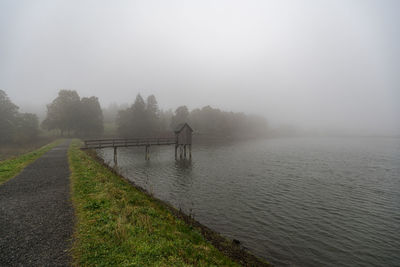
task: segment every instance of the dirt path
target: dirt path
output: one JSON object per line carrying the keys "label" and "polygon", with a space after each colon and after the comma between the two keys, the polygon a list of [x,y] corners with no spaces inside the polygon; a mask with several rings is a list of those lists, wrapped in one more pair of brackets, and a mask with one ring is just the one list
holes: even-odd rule
{"label": "dirt path", "polygon": [[17,176],[0,186],[0,266],[69,266],[71,262],[69,250],[73,231],[74,219],[74,212],[70,198],[69,167],[67,153],[69,141],[52,149],[26,168]]}

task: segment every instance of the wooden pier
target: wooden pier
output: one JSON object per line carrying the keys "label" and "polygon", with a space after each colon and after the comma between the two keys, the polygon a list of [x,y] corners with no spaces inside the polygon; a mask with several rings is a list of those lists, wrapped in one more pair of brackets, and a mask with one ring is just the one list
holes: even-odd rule
{"label": "wooden pier", "polygon": [[186,123],[178,125],[174,132],[176,137],[150,138],[132,138],[124,139],[120,138],[116,139],[100,139],[84,140],[84,145],[81,149],[93,149],[114,148],[114,163],[117,164],[117,147],[137,147],[141,146],[145,147],[145,160],[150,160],[150,150],[151,146],[171,145],[175,145],[175,159],[178,159],[178,149],[179,151],[179,158],[181,159],[189,157],[191,160],[192,133],[193,131],[190,126]]}

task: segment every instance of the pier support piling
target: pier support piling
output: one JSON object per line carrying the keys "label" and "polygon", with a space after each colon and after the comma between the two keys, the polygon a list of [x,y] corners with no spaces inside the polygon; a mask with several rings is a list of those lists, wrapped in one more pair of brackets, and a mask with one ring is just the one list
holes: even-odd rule
{"label": "pier support piling", "polygon": [[117,147],[114,147],[114,165],[117,165]]}
{"label": "pier support piling", "polygon": [[145,147],[145,160],[150,160],[150,147],[151,146],[147,145]]}

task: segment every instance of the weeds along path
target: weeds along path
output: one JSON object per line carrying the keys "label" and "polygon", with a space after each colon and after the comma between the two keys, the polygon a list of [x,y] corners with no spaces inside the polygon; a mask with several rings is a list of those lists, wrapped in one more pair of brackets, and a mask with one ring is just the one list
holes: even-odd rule
{"label": "weeds along path", "polygon": [[27,167],[17,176],[0,186],[0,266],[68,266],[72,262],[69,255],[74,223],[74,212],[70,197],[70,174],[67,153],[70,141],[67,141],[49,151]]}

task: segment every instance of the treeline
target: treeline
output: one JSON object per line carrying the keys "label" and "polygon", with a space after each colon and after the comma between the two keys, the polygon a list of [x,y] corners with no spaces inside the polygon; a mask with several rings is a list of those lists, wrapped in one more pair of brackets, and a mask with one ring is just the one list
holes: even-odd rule
{"label": "treeline", "polygon": [[[190,112],[187,119],[192,127],[198,134],[211,135],[217,135],[226,137],[241,138],[249,138],[266,137],[268,130],[268,125],[267,121],[264,117],[255,115],[249,115],[242,113],[228,112],[208,106],[206,106],[200,109],[195,109]],[[179,114],[181,109],[187,109],[184,105],[183,107],[178,108],[174,117],[173,118],[173,126],[185,120],[184,116],[177,115]],[[187,114],[185,110],[183,114]]]}
{"label": "treeline", "polygon": [[[186,106],[180,106],[175,111],[169,110],[165,111],[160,109],[156,97],[152,94],[145,99],[138,93],[133,104],[120,106],[115,104],[104,110],[104,114],[97,97],[81,97],[75,90],[60,90],[57,97],[47,106],[47,114],[41,125],[42,129],[64,136],[93,137],[102,137],[105,125],[114,125],[116,131],[108,133],[109,137],[117,135],[121,137],[142,137],[170,135],[177,125],[186,122],[192,127],[197,135],[229,137],[243,137],[248,138],[266,136],[268,129],[268,125],[266,119],[260,116],[253,116],[242,113],[227,112],[208,106],[190,111]],[[0,142],[22,142],[36,138],[39,132],[39,124],[38,117],[34,114],[18,112],[18,107],[10,101],[5,92],[0,89]]]}
{"label": "treeline", "polygon": [[39,121],[37,115],[30,113],[19,113],[19,107],[12,102],[4,91],[0,89],[0,143],[22,143],[30,141],[36,138],[39,132]]}
{"label": "treeline", "polygon": [[101,136],[104,130],[103,121],[103,115],[101,107],[97,97],[93,96],[80,98],[79,94],[73,90],[60,90],[57,97],[47,106],[47,115],[45,119],[42,123],[42,128],[49,130],[54,130],[59,131],[61,135],[76,136]]}
{"label": "treeline", "polygon": [[155,95],[150,95],[145,102],[142,96],[138,94],[134,103],[129,107],[119,111],[116,118],[117,130],[118,134],[122,137],[154,136],[173,131],[180,123],[188,122],[194,130],[197,135],[201,135],[231,137],[261,137],[266,136],[268,129],[268,125],[266,119],[260,116],[247,115],[242,113],[227,112],[208,106],[190,111],[186,106],[180,106],[173,112],[170,110],[166,111],[160,110]]}

